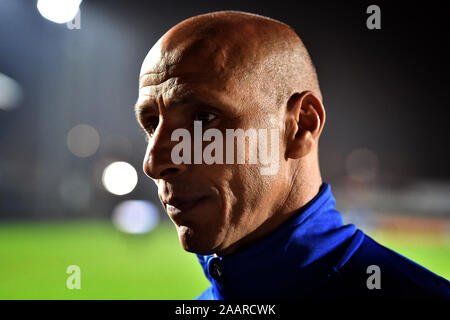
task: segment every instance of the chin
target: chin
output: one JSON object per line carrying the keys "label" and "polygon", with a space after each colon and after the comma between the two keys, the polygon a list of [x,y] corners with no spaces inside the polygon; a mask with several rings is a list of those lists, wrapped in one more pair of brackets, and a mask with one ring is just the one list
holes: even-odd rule
{"label": "chin", "polygon": [[200,232],[195,232],[192,228],[185,226],[178,226],[177,229],[179,240],[182,247],[186,251],[198,254],[205,255],[213,254],[215,252],[215,248],[217,247],[215,239],[208,235],[199,233]]}

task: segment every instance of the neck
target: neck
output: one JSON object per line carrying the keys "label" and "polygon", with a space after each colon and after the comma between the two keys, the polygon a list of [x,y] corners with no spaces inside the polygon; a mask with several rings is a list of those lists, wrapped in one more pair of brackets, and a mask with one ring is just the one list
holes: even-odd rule
{"label": "neck", "polygon": [[317,194],[323,182],[320,172],[317,154],[315,153],[303,161],[299,161],[298,165],[294,166],[293,170],[291,174],[292,179],[291,186],[284,201],[276,215],[286,217],[282,220],[284,221],[288,219],[297,211],[313,199]]}

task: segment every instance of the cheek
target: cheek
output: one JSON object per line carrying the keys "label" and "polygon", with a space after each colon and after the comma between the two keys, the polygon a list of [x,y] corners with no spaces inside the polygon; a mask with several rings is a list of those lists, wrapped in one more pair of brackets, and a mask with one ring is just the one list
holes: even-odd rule
{"label": "cheek", "polygon": [[229,214],[236,201],[235,193],[230,186],[230,181],[233,177],[232,167],[225,165],[200,165],[195,167],[195,171],[192,172],[192,178],[198,181],[202,181],[202,184],[210,189],[211,199],[205,202],[204,206],[202,206],[201,214],[197,216],[196,223],[200,225],[202,229],[209,233],[212,232],[220,232],[220,229],[226,229],[226,226],[229,222]]}
{"label": "cheek", "polygon": [[271,216],[283,200],[280,197],[282,193],[281,178],[277,175],[261,175],[260,170],[260,166],[256,165],[250,166],[247,165],[243,166],[239,166],[233,175],[230,188],[235,196],[235,202],[230,214],[231,218],[230,223],[237,232],[242,236],[252,231],[258,227]]}
{"label": "cheek", "polygon": [[229,218],[229,213],[234,206],[237,200],[235,191],[232,184],[234,177],[233,166],[227,165],[218,165],[213,167],[213,172],[211,172],[213,181],[214,188],[217,196],[217,206],[221,214],[219,215],[222,217],[223,223],[226,223]]}
{"label": "cheek", "polygon": [[235,165],[233,169],[233,173],[228,186],[229,198],[232,200],[229,207],[230,223],[236,226],[239,224],[245,224],[249,223],[253,220],[254,216],[253,212],[258,208],[258,205],[261,200],[261,192],[264,186],[264,183],[259,172],[258,166],[254,165]]}
{"label": "cheek", "polygon": [[239,194],[243,188],[240,185],[235,183],[240,179],[236,179],[235,165],[206,165],[198,168],[200,169],[196,174],[205,178],[212,189],[213,195],[212,200],[208,202],[204,209],[205,219],[202,223],[202,228],[208,229],[207,233],[215,233],[217,237],[225,237],[231,223],[232,213],[235,211],[237,203],[240,197]]}

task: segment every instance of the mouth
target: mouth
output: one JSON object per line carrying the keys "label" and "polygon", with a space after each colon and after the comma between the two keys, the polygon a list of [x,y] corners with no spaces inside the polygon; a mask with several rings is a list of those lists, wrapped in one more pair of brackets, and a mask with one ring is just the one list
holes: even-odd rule
{"label": "mouth", "polygon": [[208,197],[207,196],[203,196],[201,197],[194,198],[188,199],[179,199],[175,198],[168,201],[164,203],[167,213],[172,216],[177,215],[191,211],[200,204],[204,202]]}

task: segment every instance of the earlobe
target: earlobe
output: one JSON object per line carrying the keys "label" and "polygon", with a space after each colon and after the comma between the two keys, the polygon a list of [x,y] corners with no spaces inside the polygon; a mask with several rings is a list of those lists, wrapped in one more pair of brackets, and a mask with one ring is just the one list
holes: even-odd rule
{"label": "earlobe", "polygon": [[310,91],[306,91],[299,94],[297,93],[290,98],[288,103],[287,110],[286,127],[289,128],[287,139],[286,157],[288,158],[297,159],[305,156],[311,152],[317,144],[325,121],[325,113],[324,108],[320,100]]}

